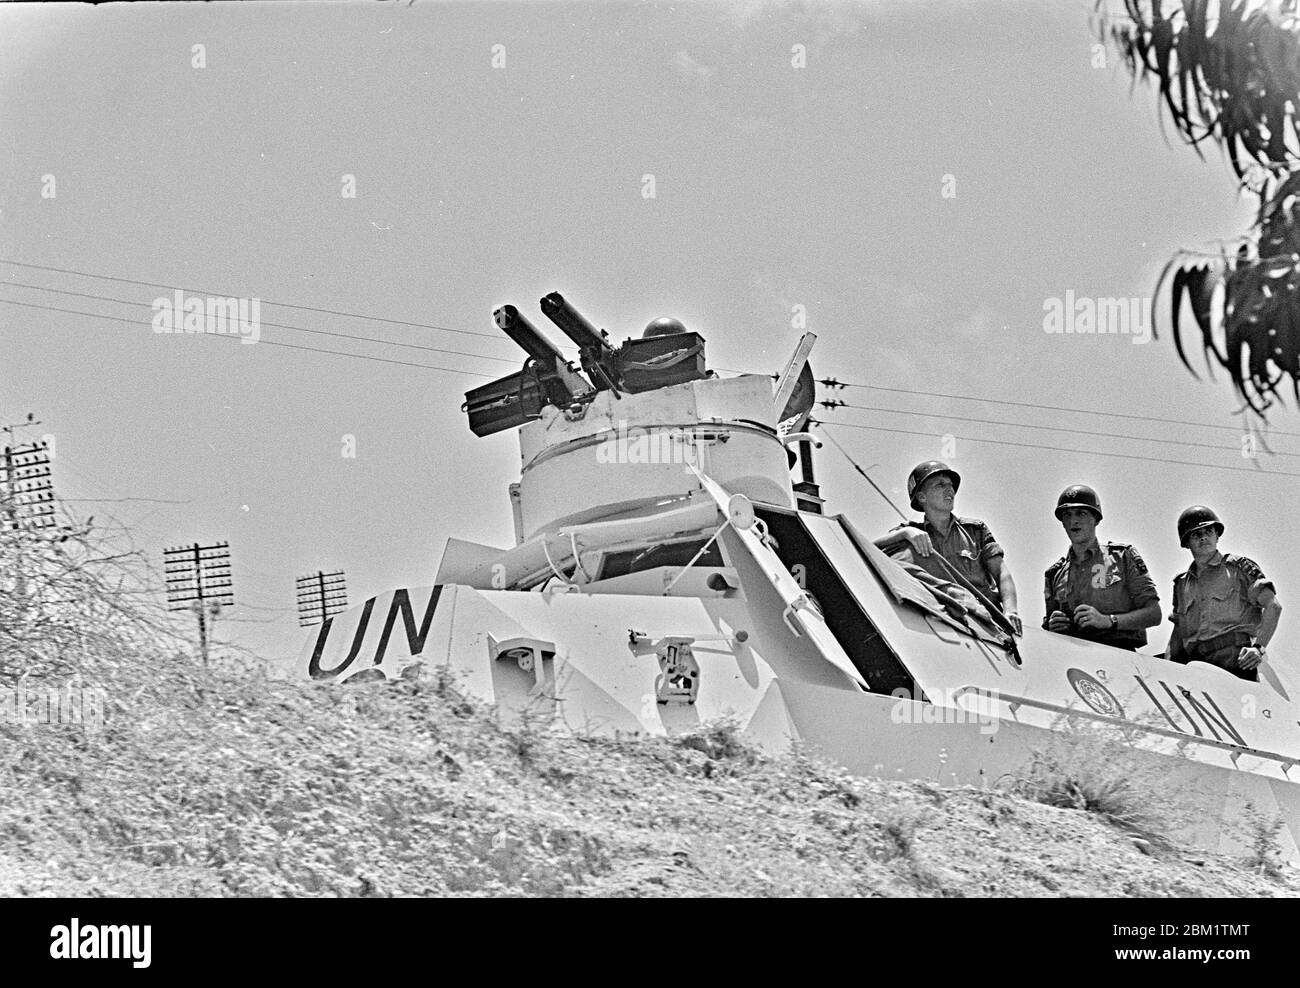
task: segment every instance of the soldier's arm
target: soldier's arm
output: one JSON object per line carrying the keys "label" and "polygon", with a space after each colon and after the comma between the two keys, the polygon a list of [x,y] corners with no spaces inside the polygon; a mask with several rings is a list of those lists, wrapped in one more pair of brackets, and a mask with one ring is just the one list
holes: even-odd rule
{"label": "soldier's arm", "polygon": [[1009,568],[1004,563],[1005,558],[1004,551],[986,523],[980,522],[976,537],[980,544],[980,557],[994,582],[998,587],[1004,613],[1009,617],[1014,615],[1019,622],[1017,590]]}
{"label": "soldier's arm", "polygon": [[892,530],[874,539],[873,542],[877,547],[887,552],[908,542],[908,529],[901,527]]}
{"label": "soldier's arm", "polygon": [[1257,636],[1258,645],[1262,648],[1266,646],[1273,636],[1279,622],[1282,607],[1275,594],[1270,587],[1260,591],[1258,601],[1263,613],[1260,627]]}
{"label": "soldier's arm", "polygon": [[989,558],[986,564],[990,574],[997,583],[1000,591],[1004,613],[1009,616],[1014,614],[1018,616],[1018,601],[1016,587],[1009,568],[1004,565],[1004,556],[999,554]]}
{"label": "soldier's arm", "polygon": [[887,553],[892,553],[905,546],[909,547],[922,556],[930,555],[932,547],[928,534],[921,529],[905,523],[873,540],[876,546]]}
{"label": "soldier's arm", "polygon": [[1165,658],[1174,661],[1186,661],[1186,652],[1179,626],[1175,623],[1171,632],[1165,655]]}
{"label": "soldier's arm", "polygon": [[1044,614],[1042,626],[1045,630],[1049,628],[1050,618],[1053,612],[1057,610],[1053,593],[1052,578],[1052,570],[1049,569],[1045,575],[1043,592],[1044,598]]}
{"label": "soldier's arm", "polygon": [[1169,619],[1174,624],[1165,653],[1165,658],[1174,661],[1186,661],[1186,652],[1178,621],[1180,596],[1179,585],[1176,579],[1174,584],[1172,610]]}
{"label": "soldier's arm", "polygon": [[1256,636],[1259,647],[1264,647],[1271,640],[1280,619],[1281,605],[1277,598],[1273,584],[1254,561],[1246,557],[1239,557],[1237,563],[1247,599],[1262,610],[1261,624]]}
{"label": "soldier's arm", "polygon": [[1158,601],[1154,600],[1124,614],[1116,615],[1117,628],[1124,630],[1140,630],[1158,625],[1161,620],[1161,611]]}
{"label": "soldier's arm", "polygon": [[1136,548],[1131,547],[1124,553],[1125,575],[1125,588],[1136,607],[1126,613],[1117,615],[1117,628],[1124,630],[1140,630],[1159,625],[1162,617],[1157,590],[1144,561]]}

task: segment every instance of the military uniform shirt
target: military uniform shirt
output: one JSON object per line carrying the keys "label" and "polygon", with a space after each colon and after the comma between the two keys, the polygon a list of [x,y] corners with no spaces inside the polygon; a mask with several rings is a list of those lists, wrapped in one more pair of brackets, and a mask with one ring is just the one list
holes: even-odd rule
{"label": "military uniform shirt", "polygon": [[[1127,613],[1159,600],[1158,593],[1144,561],[1134,546],[1125,544],[1093,542],[1081,561],[1076,558],[1072,548],[1045,573],[1044,593],[1046,610],[1043,627],[1047,627],[1053,611],[1061,611],[1072,619],[1075,608],[1082,604],[1090,605],[1104,615]],[[1148,643],[1145,629],[1087,629],[1071,626],[1068,635],[1116,645],[1139,646]]]}
{"label": "military uniform shirt", "polygon": [[[978,589],[991,596],[994,602],[1000,604],[1000,591],[989,570],[988,563],[995,557],[1004,556],[1004,551],[995,539],[986,523],[978,519],[958,517],[954,513],[946,538],[925,519],[897,524],[893,531],[909,528],[921,529],[929,535],[935,550]],[[936,560],[913,553],[913,561],[931,574],[944,580],[951,580],[950,576]]]}
{"label": "military uniform shirt", "polygon": [[1194,561],[1187,571],[1174,579],[1173,610],[1170,616],[1181,634],[1184,647],[1189,647],[1227,633],[1240,631],[1253,635],[1258,631],[1262,618],[1260,595],[1265,589],[1273,591],[1274,587],[1254,561],[1250,558],[1216,552],[1215,558],[1202,569]]}

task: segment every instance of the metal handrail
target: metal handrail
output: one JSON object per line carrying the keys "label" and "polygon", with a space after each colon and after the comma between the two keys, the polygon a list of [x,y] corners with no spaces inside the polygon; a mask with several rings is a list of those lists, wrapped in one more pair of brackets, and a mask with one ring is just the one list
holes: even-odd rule
{"label": "metal handrail", "polygon": [[1018,695],[995,693],[976,686],[965,686],[953,693],[954,701],[965,695],[974,694],[1009,704],[1013,716],[1020,705],[1110,724],[1123,728],[1137,730],[1230,752],[1234,767],[1242,753],[1248,753],[1264,759],[1281,763],[1284,774],[1289,773],[1290,768],[1300,762],[1300,756],[1288,755],[1191,735],[1166,728],[1148,726],[1127,719],[1108,716]]}

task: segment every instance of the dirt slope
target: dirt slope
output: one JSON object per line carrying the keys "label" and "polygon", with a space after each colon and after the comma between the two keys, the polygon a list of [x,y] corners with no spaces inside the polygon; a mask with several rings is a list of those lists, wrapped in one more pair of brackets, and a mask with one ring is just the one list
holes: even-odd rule
{"label": "dirt slope", "polygon": [[979,896],[1295,896],[1295,874],[1151,844],[1089,812],[1053,808],[999,792],[853,779],[801,755],[769,761],[744,748],[725,725],[687,739],[596,739],[527,724],[503,728],[491,710],[467,701],[440,679],[328,689],[272,682],[247,669],[200,674],[188,659],[148,656],[102,664],[100,679],[111,697],[104,729],[0,725],[0,895],[180,895]]}

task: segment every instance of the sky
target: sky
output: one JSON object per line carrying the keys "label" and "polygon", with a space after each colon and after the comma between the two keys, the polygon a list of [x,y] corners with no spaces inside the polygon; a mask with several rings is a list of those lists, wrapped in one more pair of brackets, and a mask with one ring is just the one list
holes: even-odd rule
{"label": "sky", "polygon": [[[464,391],[517,369],[523,356],[492,326],[492,309],[509,301],[545,327],[536,300],[557,289],[617,341],[638,334],[651,318],[672,314],[706,337],[710,367],[766,374],[780,369],[797,343],[796,305],[819,338],[810,360],[817,375],[866,386],[821,393],[862,407],[818,411],[833,437],[901,504],[913,464],[940,456],[962,473],[957,513],[986,520],[1006,551],[1028,622],[1042,619],[1042,572],[1068,545],[1051,511],[1067,484],[1096,486],[1106,513],[1099,536],[1138,545],[1168,606],[1173,578],[1189,561],[1174,532],[1179,511],[1196,502],[1217,507],[1226,526],[1222,547],[1258,560],[1287,609],[1271,652],[1287,678],[1300,672],[1300,573],[1292,502],[1300,479],[1300,415],[1290,406],[1271,415],[1273,455],[1243,456],[1240,408],[1225,380],[1193,379],[1166,338],[1045,333],[1051,299],[1146,299],[1170,254],[1242,235],[1253,214],[1217,149],[1198,156],[1162,134],[1152,90],[1132,83],[1112,49],[1100,63],[1088,0],[858,3],[364,3],[16,5],[0,7],[0,280],[0,421],[41,420],[20,438],[53,437],[55,490],[77,512],[122,520],[156,564],[165,545],[229,540],[237,601],[217,633],[271,656],[295,652],[302,639],[293,610],[296,575],[343,568],[353,602],[395,587],[430,584],[447,536],[507,547],[514,540],[506,486],[519,478],[516,434],[474,438],[460,409]],[[260,299],[261,339],[153,332],[151,302],[175,292]],[[898,519],[829,443],[816,461],[828,507],[871,533]]]}

